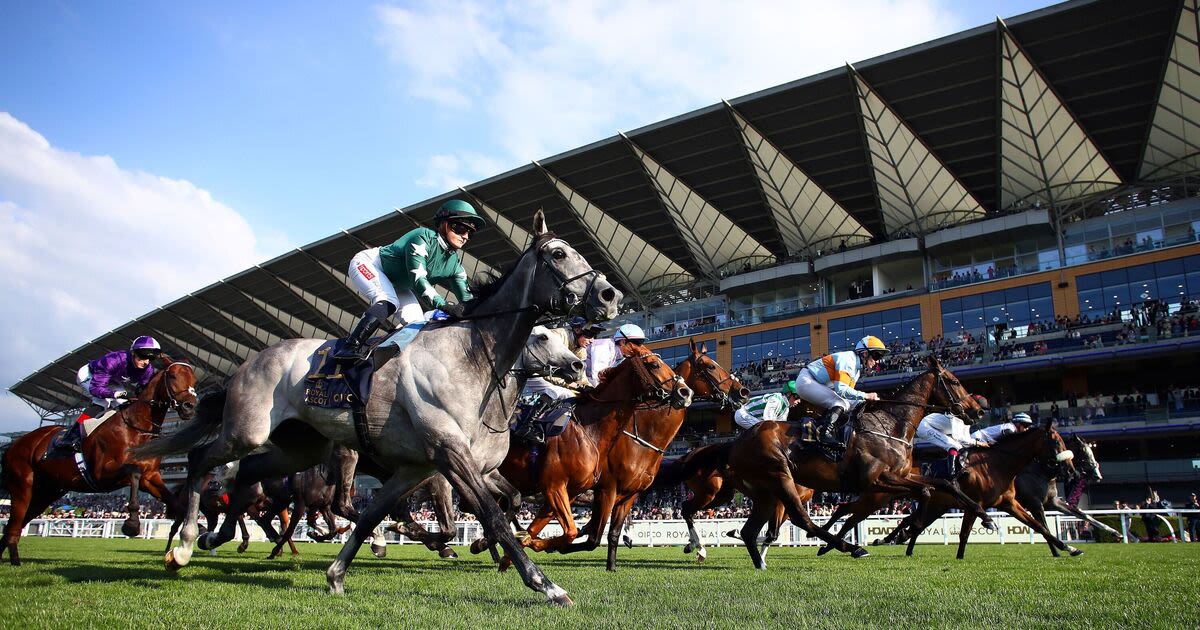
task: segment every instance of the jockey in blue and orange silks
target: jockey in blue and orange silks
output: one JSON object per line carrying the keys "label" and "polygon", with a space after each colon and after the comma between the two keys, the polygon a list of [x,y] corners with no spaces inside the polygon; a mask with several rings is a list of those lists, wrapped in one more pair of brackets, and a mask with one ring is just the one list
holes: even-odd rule
{"label": "jockey in blue and orange silks", "polygon": [[821,442],[834,446],[840,446],[840,428],[848,418],[852,404],[866,400],[878,400],[878,394],[861,392],[855,388],[864,369],[873,369],[889,351],[881,340],[869,334],[860,340],[853,351],[836,352],[811,362],[800,370],[795,380],[797,394],[804,400],[825,411],[820,421]]}
{"label": "jockey in blue and orange silks", "polygon": [[78,451],[83,437],[83,422],[89,419],[99,417],[106,411],[117,408],[148,383],[156,372],[151,361],[163,353],[161,347],[152,336],[140,336],[134,340],[129,349],[110,352],[86,364],[79,369],[76,376],[77,382],[87,393],[91,402],[71,427],[60,436],[58,445]]}

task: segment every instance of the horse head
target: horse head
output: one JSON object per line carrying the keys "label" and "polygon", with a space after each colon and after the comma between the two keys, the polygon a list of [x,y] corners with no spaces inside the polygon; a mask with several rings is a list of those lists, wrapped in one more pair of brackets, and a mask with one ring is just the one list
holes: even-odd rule
{"label": "horse head", "polygon": [[195,414],[197,402],[197,395],[195,387],[197,380],[193,366],[185,362],[173,360],[165,356],[161,359],[165,366],[147,385],[147,393],[142,397],[151,407],[177,411],[180,418],[185,421],[191,420]]}
{"label": "horse head", "polygon": [[1042,462],[1052,462],[1058,466],[1061,474],[1068,478],[1077,476],[1078,472],[1074,464],[1074,454],[1067,446],[1062,437],[1055,428],[1053,420],[1049,419],[1037,427],[1045,432],[1046,438],[1038,442],[1036,449],[1035,460]]}
{"label": "horse head", "polygon": [[595,400],[603,402],[616,402],[631,401],[641,403],[667,403],[676,409],[684,409],[692,403],[692,391],[674,371],[655,353],[644,345],[633,344],[627,346],[629,354],[622,362],[602,373],[601,382],[592,395]]}
{"label": "horse head", "polygon": [[1076,456],[1073,461],[1076,469],[1083,477],[1093,482],[1097,482],[1103,479],[1098,461],[1095,456],[1094,451],[1096,444],[1087,441],[1077,434],[1070,434],[1065,439],[1067,445]]}
{"label": "horse head", "polygon": [[983,418],[986,399],[973,396],[964,388],[959,380],[947,369],[942,365],[935,355],[931,353],[928,358],[928,372],[934,375],[935,382],[930,399],[933,403],[950,409],[953,414],[960,417],[966,417],[976,420]]}
{"label": "horse head", "polygon": [[582,377],[584,364],[568,347],[561,336],[542,326],[535,326],[528,337],[524,348],[515,367],[529,374],[542,376],[559,375],[568,380],[575,381]]}
{"label": "horse head", "polygon": [[717,403],[721,409],[737,409],[750,398],[750,390],[706,354],[706,345],[702,341],[698,346],[693,340],[689,340],[691,354],[679,363],[674,370],[694,392],[693,401],[705,400]]}
{"label": "horse head", "polygon": [[565,241],[548,230],[543,212],[539,208],[534,217],[533,242],[531,249],[538,261],[532,302],[546,313],[565,317],[575,314],[581,314],[590,321],[605,321],[617,316],[622,294],[598,271],[593,269],[581,255]]}

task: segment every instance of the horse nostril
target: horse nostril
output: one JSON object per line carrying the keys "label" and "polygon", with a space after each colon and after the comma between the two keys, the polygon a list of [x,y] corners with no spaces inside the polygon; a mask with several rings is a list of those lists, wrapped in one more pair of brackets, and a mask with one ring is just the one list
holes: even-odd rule
{"label": "horse nostril", "polygon": [[582,371],[584,367],[583,361],[574,361],[571,365],[572,370],[576,372]]}
{"label": "horse nostril", "polygon": [[738,389],[736,393],[738,399],[743,400],[748,400],[751,395],[750,389],[743,387]]}
{"label": "horse nostril", "polygon": [[600,297],[603,302],[607,303],[615,301],[616,296],[615,289],[610,287],[602,290],[599,294]]}

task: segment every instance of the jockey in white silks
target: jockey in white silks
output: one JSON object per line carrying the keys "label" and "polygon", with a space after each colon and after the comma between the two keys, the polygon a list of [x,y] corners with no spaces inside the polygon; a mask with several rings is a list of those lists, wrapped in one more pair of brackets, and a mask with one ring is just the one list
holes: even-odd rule
{"label": "jockey in white silks", "polygon": [[734,413],[734,422],[744,429],[749,429],[764,421],[786,421],[790,409],[798,404],[801,400],[797,394],[795,381],[789,381],[780,392],[774,392],[752,398],[748,401]]}
{"label": "jockey in white silks", "polygon": [[800,370],[795,380],[797,393],[802,399],[815,405],[825,412],[819,421],[822,442],[834,446],[841,446],[840,429],[848,417],[851,406],[865,400],[878,400],[878,394],[861,392],[855,388],[863,370],[874,368],[888,351],[882,341],[876,337],[868,335],[859,341],[853,351],[844,351],[831,354],[811,362]]}
{"label": "jockey in white silks", "polygon": [[639,346],[645,342],[646,337],[642,329],[634,324],[624,324],[608,339],[595,339],[588,347],[588,357],[585,363],[585,370],[586,378],[592,386],[598,385],[602,372],[620,363],[626,356],[626,347],[630,345]]}
{"label": "jockey in white silks", "polygon": [[916,446],[935,446],[945,451],[948,456],[949,473],[951,478],[957,477],[959,472],[958,457],[960,451],[968,447],[975,447],[986,446],[986,442],[978,441],[972,437],[967,424],[952,414],[938,413],[930,413],[923,418],[917,428],[915,436]]}
{"label": "jockey in white silks", "polygon": [[1032,418],[1026,413],[1022,412],[1014,415],[1011,422],[1004,423],[978,430],[971,434],[971,438],[978,442],[986,444],[994,444],[1000,436],[1009,433],[1019,433],[1031,427],[1033,423]]}

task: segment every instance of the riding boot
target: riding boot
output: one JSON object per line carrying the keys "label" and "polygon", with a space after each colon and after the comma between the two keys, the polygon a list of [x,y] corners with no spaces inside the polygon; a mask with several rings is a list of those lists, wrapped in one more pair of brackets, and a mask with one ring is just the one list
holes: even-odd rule
{"label": "riding boot", "polygon": [[842,446],[840,434],[846,412],[842,407],[835,406],[829,408],[824,414],[821,419],[820,438],[821,443],[829,446],[838,447]]}
{"label": "riding boot", "polygon": [[83,426],[81,422],[76,422],[60,434],[58,441],[58,445],[63,448],[75,452],[80,452],[83,435]]}
{"label": "riding boot", "polygon": [[956,480],[961,472],[961,467],[960,469],[958,452],[956,451],[951,451],[947,458],[947,464],[948,476],[950,480]]}
{"label": "riding boot", "polygon": [[378,317],[369,309],[351,332],[338,352],[333,355],[333,360],[344,365],[352,365],[366,359],[369,353],[367,341],[382,324],[382,319]]}

